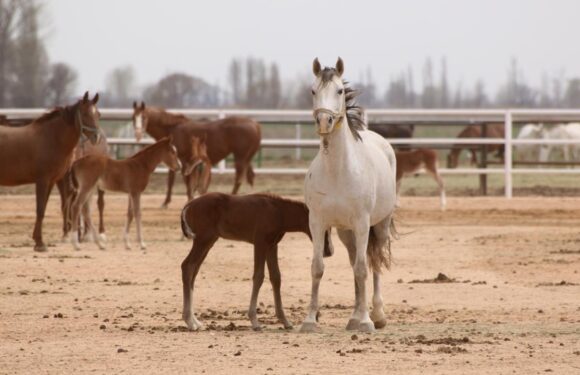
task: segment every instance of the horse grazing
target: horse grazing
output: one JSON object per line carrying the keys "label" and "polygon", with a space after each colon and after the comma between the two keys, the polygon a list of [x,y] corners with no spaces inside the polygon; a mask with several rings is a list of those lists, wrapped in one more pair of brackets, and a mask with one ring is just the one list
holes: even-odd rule
{"label": "horse grazing", "polygon": [[[319,151],[310,166],[305,179],[305,202],[309,209],[309,221],[314,247],[312,265],[312,295],[308,313],[300,330],[307,332],[316,330],[319,286],[324,271],[323,254],[325,232],[335,226],[338,230],[339,238],[347,248],[355,279],[355,308],[346,328],[350,330],[372,331],[386,325],[380,288],[380,272],[383,267],[390,268],[390,230],[394,229],[392,219],[396,202],[396,157],[393,149],[387,141],[376,133],[367,130],[362,119],[362,110],[352,102],[356,94],[341,78],[344,70],[343,60],[339,58],[335,67],[322,69],[318,59],[313,60],[313,72],[316,78],[312,90],[316,129],[321,139]],[[373,273],[374,296],[372,313],[369,317],[365,284],[369,265]]]}
{"label": "horse grazing", "polygon": [[124,236],[125,247],[130,250],[129,238],[128,234],[132,220],[135,218],[137,231],[137,239],[142,250],[146,248],[142,235],[141,224],[141,213],[140,196],[147,186],[151,175],[154,171],[157,165],[163,162],[172,170],[180,168],[176,150],[172,143],[171,137],[167,137],[143,149],[130,158],[122,160],[115,160],[105,155],[88,155],[74,162],[71,168],[71,183],[75,192],[69,210],[71,219],[72,243],[76,250],[80,250],[78,235],[78,218],[82,207],[84,216],[88,221],[88,225],[95,241],[101,250],[105,247],[97,235],[90,218],[90,205],[85,204],[90,198],[96,185],[100,189],[111,191],[122,192],[129,194],[127,218]]}
{"label": "horse grazing", "polygon": [[[181,265],[183,288],[183,319],[190,330],[199,330],[203,325],[195,316],[193,309],[193,295],[195,280],[201,266],[210,249],[219,238],[249,242],[254,244],[254,268],[252,294],[248,314],[254,330],[261,330],[256,313],[258,295],[264,278],[264,268],[267,263],[275,301],[276,316],[286,329],[293,328],[284,313],[280,291],[281,277],[278,262],[278,244],[287,232],[302,232],[311,237],[308,221],[308,209],[304,203],[265,194],[254,194],[242,196],[234,196],[221,193],[209,193],[193,200],[186,204],[181,213],[181,225],[184,236],[193,240],[192,249]],[[325,245],[325,255],[329,257],[332,253],[330,239],[326,236]]]}
{"label": "horse grazing", "polygon": [[[379,134],[383,137],[388,139],[391,138],[413,138],[415,128],[414,124],[398,124],[378,123],[368,124],[368,129],[375,132]],[[394,147],[399,150],[404,151],[409,151],[410,147],[407,145],[395,145]]]}
{"label": "horse grazing", "polygon": [[[580,123],[570,123],[568,124],[560,124],[550,127],[545,127],[542,138],[547,139],[580,139]],[[580,147],[575,144],[563,144],[559,145],[547,145],[542,147],[540,153],[540,161],[544,162],[548,161],[552,152],[559,149],[562,153],[563,158],[565,162],[576,161],[580,160]]]}
{"label": "horse grazing", "polygon": [[93,144],[97,143],[99,135],[98,119],[99,115],[96,105],[98,101],[98,94],[91,100],[86,92],[84,97],[73,105],[57,108],[43,115],[26,126],[18,127],[0,127],[0,185],[11,186],[34,183],[36,187],[36,221],[33,233],[33,238],[35,242],[34,250],[41,252],[48,250],[42,238],[42,225],[47,202],[54,184],[63,177],[69,166],[73,151],[80,139],[88,138]]}
{"label": "horse grazing", "polygon": [[[229,117],[214,121],[193,121],[180,114],[173,114],[159,108],[147,107],[142,101],[140,106],[133,102],[133,122],[136,138],[138,142],[142,137],[144,131],[157,140],[169,135],[173,134],[179,158],[183,163],[191,158],[191,149],[189,141],[192,137],[204,137],[210,162],[214,165],[233,152],[235,167],[235,181],[232,194],[236,194],[241,186],[242,179],[245,175],[248,184],[253,185],[255,175],[251,165],[252,159],[260,147],[261,137],[261,129],[260,124],[251,119],[243,117]],[[175,173],[170,172],[168,176],[167,195],[162,207],[167,207],[171,200],[172,189],[175,177]],[[191,179],[184,175],[188,196],[192,198]]]}
{"label": "horse grazing", "polygon": [[397,200],[399,199],[401,182],[404,176],[417,173],[422,168],[424,168],[428,174],[434,178],[439,188],[440,198],[440,206],[441,210],[444,210],[446,205],[446,199],[443,180],[438,172],[438,167],[437,152],[432,149],[419,149],[412,151],[396,151],[396,164]]}
{"label": "horse grazing", "polygon": [[[93,154],[102,155],[108,155],[108,143],[104,132],[101,128],[98,142],[94,145],[86,140],[81,140],[75,149],[71,163],[85,156]],[[73,193],[69,182],[70,178],[69,176],[70,170],[56,183],[61,199],[61,211],[63,219],[63,240],[66,240],[66,234],[70,232],[70,225],[67,201],[72,198],[71,194]],[[106,240],[103,214],[104,212],[104,190],[98,189],[97,205],[99,213],[99,235],[102,241]],[[82,242],[88,233],[89,229],[87,218],[83,217],[84,231],[78,235]],[[85,203],[90,205],[90,202]]]}
{"label": "horse grazing", "polygon": [[[538,144],[522,144],[514,146],[516,152],[519,159],[523,161],[536,161],[540,160],[540,156],[542,152],[542,146]],[[516,138],[516,139],[520,140],[527,139],[539,139],[546,138],[546,131],[544,128],[543,124],[525,124],[520,130]]]}
{"label": "horse grazing", "polygon": [[[477,162],[476,151],[481,147],[478,145],[456,144],[448,155],[447,160],[447,168],[457,168],[459,156],[463,149],[468,149],[471,153],[471,162],[474,166]],[[476,125],[471,125],[466,127],[458,134],[457,138],[482,138],[482,130],[480,126]],[[488,124],[487,129],[486,138],[504,138],[504,124]],[[490,144],[486,146],[488,152],[497,151],[495,156],[503,160],[504,148],[504,144]]]}

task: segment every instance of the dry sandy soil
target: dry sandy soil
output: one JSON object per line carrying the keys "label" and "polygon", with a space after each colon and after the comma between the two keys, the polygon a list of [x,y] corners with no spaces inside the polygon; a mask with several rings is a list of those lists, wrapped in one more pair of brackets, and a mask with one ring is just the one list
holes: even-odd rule
{"label": "dry sandy soil", "polygon": [[[450,198],[447,212],[439,212],[437,198],[406,198],[399,212],[400,239],[394,243],[394,268],[383,276],[383,289],[389,325],[371,335],[344,331],[353,305],[353,277],[344,248],[335,237],[336,254],[327,261],[321,291],[320,333],[308,334],[282,330],[273,315],[271,288],[266,280],[260,296],[264,332],[253,332],[245,315],[249,301],[253,255],[249,244],[220,240],[211,251],[199,275],[195,293],[196,312],[208,329],[200,332],[187,332],[181,318],[181,285],[180,264],[192,243],[180,240],[179,211],[184,196],[176,196],[170,210],[159,210],[162,195],[144,196],[144,223],[148,251],[124,250],[121,239],[126,197],[108,194],[107,203],[108,250],[100,252],[94,244],[84,244],[82,251],[74,252],[70,244],[60,244],[60,221],[56,196],[50,200],[44,233],[51,246],[48,253],[34,254],[30,237],[34,219],[34,198],[30,195],[0,195],[0,373],[164,373],[313,374],[336,373],[469,374],[473,373],[580,374],[580,201],[576,198]],[[282,291],[287,315],[297,327],[303,318],[309,297],[311,244],[303,234],[288,234],[281,244]],[[447,276],[451,282],[433,283],[439,272]]]}

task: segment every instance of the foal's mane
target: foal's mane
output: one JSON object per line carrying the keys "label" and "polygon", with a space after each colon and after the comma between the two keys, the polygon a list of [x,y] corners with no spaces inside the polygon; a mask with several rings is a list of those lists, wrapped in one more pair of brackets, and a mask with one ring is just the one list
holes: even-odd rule
{"label": "foal's mane", "polygon": [[153,149],[157,147],[162,143],[166,143],[170,142],[170,140],[167,136],[159,141],[145,147],[144,148],[128,158],[126,159],[133,159],[138,157],[141,155],[148,153]]}
{"label": "foal's mane", "polygon": [[78,108],[79,102],[78,102],[73,105],[61,107],[61,106],[56,107],[49,111],[43,114],[32,122],[35,123],[43,123],[51,121],[57,117],[61,115],[63,119],[68,122],[74,122],[74,115],[77,108]]}
{"label": "foal's mane", "polygon": [[303,202],[290,199],[282,197],[278,195],[270,193],[256,193],[253,195],[269,198],[276,201],[284,203],[289,203],[301,205],[307,206]]}
{"label": "foal's mane", "polygon": [[[362,140],[359,131],[363,130],[367,127],[363,118],[363,109],[356,103],[355,99],[360,93],[360,92],[350,87],[348,81],[342,80],[345,92],[346,112],[347,121],[351,132],[355,140]],[[320,73],[323,86],[327,85],[332,80],[334,76],[339,76],[335,68],[325,67]]]}

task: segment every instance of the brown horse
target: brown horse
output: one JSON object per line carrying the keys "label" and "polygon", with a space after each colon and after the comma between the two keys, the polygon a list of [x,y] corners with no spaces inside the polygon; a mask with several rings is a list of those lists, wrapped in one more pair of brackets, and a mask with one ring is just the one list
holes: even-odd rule
{"label": "brown horse", "polygon": [[55,183],[62,178],[70,164],[73,151],[80,139],[87,137],[94,144],[98,141],[99,135],[98,119],[99,115],[96,105],[98,101],[98,94],[90,101],[87,91],[82,99],[73,105],[64,107],[59,107],[43,115],[28,125],[16,128],[0,126],[0,185],[11,186],[35,183],[36,187],[36,221],[33,233],[33,238],[35,242],[34,251],[42,251],[48,250],[42,238],[42,224],[49,195]]}
{"label": "brown horse", "polygon": [[[71,160],[71,166],[74,161],[86,156],[94,154],[99,155],[108,155],[108,143],[104,131],[100,129],[99,141],[94,145],[86,140],[80,141],[73,154],[73,160]],[[61,200],[61,210],[63,218],[63,240],[66,240],[66,235],[70,230],[69,214],[67,211],[67,200],[71,199],[72,189],[70,189],[69,178],[69,170],[63,178],[57,182],[57,186]],[[97,203],[99,214],[99,235],[102,241],[106,240],[103,215],[104,211],[104,190],[98,189]],[[81,243],[88,233],[89,229],[88,225],[87,218],[83,218],[84,230],[79,236]],[[90,205],[90,202],[85,203]]]}
{"label": "brown horse", "polygon": [[[302,232],[310,236],[308,209],[304,203],[264,194],[254,194],[243,196],[235,196],[219,193],[209,193],[193,200],[184,206],[181,216],[182,233],[193,241],[192,249],[181,265],[183,288],[183,318],[190,330],[198,330],[203,326],[194,315],[193,308],[193,293],[195,280],[201,265],[215,242],[220,238],[249,242],[254,244],[254,263],[253,286],[248,314],[254,330],[260,330],[256,312],[258,294],[264,278],[264,267],[267,263],[274,295],[276,316],[286,329],[293,327],[285,316],[280,292],[281,278],[278,262],[278,244],[286,232]],[[325,256],[330,256],[333,251],[328,232],[325,241]]]}
{"label": "brown horse", "polygon": [[438,172],[437,163],[437,151],[430,149],[419,149],[411,151],[399,151],[395,152],[397,164],[396,173],[396,178],[397,184],[396,188],[397,192],[397,200],[399,200],[401,183],[404,176],[417,173],[422,168],[424,168],[428,174],[434,178],[439,188],[440,198],[440,204],[441,210],[444,210],[446,205],[446,199],[443,180]]}
{"label": "brown horse", "polygon": [[147,186],[151,175],[159,163],[164,162],[170,169],[175,170],[179,168],[179,163],[176,150],[172,143],[171,137],[166,137],[156,143],[145,148],[126,160],[115,160],[105,155],[88,155],[76,161],[71,168],[71,183],[75,192],[70,208],[72,231],[72,242],[75,249],[80,250],[77,233],[78,229],[78,218],[82,207],[83,214],[88,220],[88,225],[99,248],[104,249],[104,245],[97,235],[90,218],[90,205],[85,205],[97,184],[100,189],[111,191],[122,192],[129,194],[127,218],[124,236],[126,249],[130,249],[128,234],[134,216],[137,230],[137,239],[142,250],[146,248],[142,235],[141,226],[141,215],[140,196]]}
{"label": "brown horse", "polygon": [[[235,181],[232,193],[237,194],[244,175],[249,184],[253,186],[254,174],[251,164],[252,159],[260,147],[261,135],[261,129],[260,124],[251,119],[243,117],[230,117],[214,121],[193,121],[180,114],[173,114],[159,108],[147,107],[142,101],[140,106],[133,102],[133,123],[137,141],[141,139],[144,131],[156,140],[172,134],[174,138],[179,157],[182,162],[191,159],[190,150],[190,138],[195,137],[205,137],[209,159],[213,165],[225,158],[228,154],[233,153],[235,168]],[[167,207],[171,200],[171,193],[175,177],[175,173],[169,173],[166,198],[163,207]],[[188,196],[192,195],[190,178],[183,178],[188,191]]]}
{"label": "brown horse", "polygon": [[[415,124],[399,124],[377,123],[373,123],[368,125],[369,130],[373,131],[379,134],[385,138],[412,138],[414,133],[415,128]],[[393,145],[394,148],[400,150],[405,151],[409,151],[410,147],[407,145]]]}
{"label": "brown horse", "polygon": [[[477,145],[461,144],[453,145],[452,151],[448,154],[447,161],[447,168],[457,168],[459,156],[463,149],[468,149],[471,153],[471,164],[473,165],[477,164],[477,160],[476,151],[480,149],[481,146]],[[482,138],[482,130],[480,125],[471,125],[466,127],[458,134],[457,138]],[[504,138],[504,124],[489,124],[487,127],[487,131],[486,138]],[[503,160],[504,145],[500,144],[490,144],[486,147],[488,152],[497,151],[495,156]]]}

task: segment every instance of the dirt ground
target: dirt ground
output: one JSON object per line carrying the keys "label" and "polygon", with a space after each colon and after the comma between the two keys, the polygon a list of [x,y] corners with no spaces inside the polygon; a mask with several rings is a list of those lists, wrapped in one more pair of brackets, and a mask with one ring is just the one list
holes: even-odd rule
{"label": "dirt ground", "polygon": [[[109,194],[106,199],[107,251],[100,251],[91,242],[75,253],[70,244],[60,244],[60,220],[56,196],[51,197],[44,229],[45,238],[51,245],[48,253],[34,254],[30,237],[34,219],[34,199],[31,195],[0,195],[0,373],[15,374],[42,373],[131,373],[285,374],[358,373],[445,374],[580,373],[580,200],[576,198],[450,198],[447,212],[439,212],[437,198],[404,197],[398,216],[400,237],[393,245],[395,263],[392,270],[385,273],[382,281],[388,325],[372,334],[344,331],[354,300],[353,278],[346,252],[335,236],[335,256],[327,260],[321,290],[320,333],[308,334],[282,330],[275,320],[270,285],[266,279],[260,295],[260,318],[265,326],[264,332],[253,332],[245,315],[249,302],[253,254],[249,244],[220,240],[211,251],[196,282],[195,299],[196,312],[208,329],[189,333],[181,319],[182,299],[180,265],[192,243],[180,240],[179,211],[185,197],[177,196],[168,211],[159,208],[163,197],[157,194],[144,196],[144,227],[148,251],[124,250],[121,234],[126,210],[126,197]],[[288,317],[298,328],[309,300],[311,244],[303,234],[288,234],[281,244],[282,295]]]}

